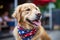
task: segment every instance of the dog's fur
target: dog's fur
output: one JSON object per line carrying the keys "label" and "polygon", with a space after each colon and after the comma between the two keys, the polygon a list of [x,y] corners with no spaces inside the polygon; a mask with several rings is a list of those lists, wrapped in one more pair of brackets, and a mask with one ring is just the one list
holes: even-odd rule
{"label": "dog's fur", "polygon": [[[35,20],[36,17],[35,13],[36,14],[40,13],[41,14],[40,10],[39,9],[35,4],[31,3],[24,3],[26,4],[19,5],[14,12],[12,16],[18,20],[18,24],[22,26],[23,26],[23,28],[27,29],[31,29],[35,26],[34,25],[30,23],[25,19],[28,18],[30,20]],[[47,34],[43,27],[40,25],[42,24],[38,25],[37,30],[38,28],[38,30],[34,36],[31,40],[51,40],[49,36]],[[13,32],[14,35],[16,40],[22,40],[18,33],[18,31],[17,26],[16,26]]]}

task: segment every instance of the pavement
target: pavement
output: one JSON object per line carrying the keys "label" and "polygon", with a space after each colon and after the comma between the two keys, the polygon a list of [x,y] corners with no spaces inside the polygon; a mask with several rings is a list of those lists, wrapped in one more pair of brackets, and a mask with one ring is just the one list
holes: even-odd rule
{"label": "pavement", "polygon": [[[47,31],[47,32],[51,38],[51,40],[60,40],[60,31],[59,30],[56,30],[52,31]],[[1,40],[15,40],[14,37],[8,37],[6,38],[0,39]]]}
{"label": "pavement", "polygon": [[51,38],[53,40],[60,40],[60,31],[47,31],[47,32]]}

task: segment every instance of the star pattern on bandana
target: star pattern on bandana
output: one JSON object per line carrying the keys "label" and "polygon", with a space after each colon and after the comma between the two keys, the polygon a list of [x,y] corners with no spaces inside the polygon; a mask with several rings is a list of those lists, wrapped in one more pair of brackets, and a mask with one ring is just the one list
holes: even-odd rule
{"label": "star pattern on bandana", "polygon": [[25,40],[31,40],[31,39],[36,32],[37,30],[35,28],[31,30],[25,29],[21,27],[18,27],[18,32],[22,39]]}

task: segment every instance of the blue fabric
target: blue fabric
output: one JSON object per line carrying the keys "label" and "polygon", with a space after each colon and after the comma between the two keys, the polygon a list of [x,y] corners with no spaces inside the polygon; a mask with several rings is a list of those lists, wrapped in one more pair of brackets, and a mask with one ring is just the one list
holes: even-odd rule
{"label": "blue fabric", "polygon": [[[26,29],[28,30],[19,30],[18,28],[18,33],[22,36],[25,34],[30,32],[31,30]],[[21,37],[23,40],[31,40],[31,38],[35,35],[31,35],[31,36],[23,38]]]}
{"label": "blue fabric", "polygon": [[7,25],[11,27],[12,25],[14,27],[15,26],[15,22],[14,21],[10,21],[6,23],[8,24]]}
{"label": "blue fabric", "polygon": [[22,38],[24,40],[31,40],[32,36],[28,36],[30,37]]}

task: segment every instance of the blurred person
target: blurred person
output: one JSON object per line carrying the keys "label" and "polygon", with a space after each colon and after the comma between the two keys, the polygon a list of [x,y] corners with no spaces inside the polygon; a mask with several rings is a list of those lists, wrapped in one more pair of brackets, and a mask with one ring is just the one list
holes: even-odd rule
{"label": "blurred person", "polygon": [[2,14],[0,14],[0,37],[2,34],[2,28],[5,24],[6,25],[2,17]]}
{"label": "blurred person", "polygon": [[7,25],[10,26],[10,34],[12,32],[15,26],[15,19],[11,18],[13,17],[8,17],[10,18],[10,21],[7,21]]}
{"label": "blurred person", "polygon": [[3,19],[7,22],[7,24],[10,28],[9,34],[10,33],[13,31],[15,24],[14,25],[15,22],[13,18],[9,15],[8,11],[5,11],[3,15]]}

